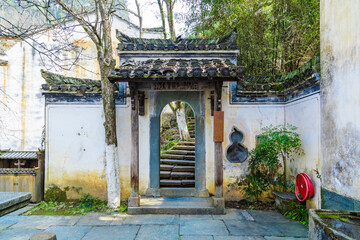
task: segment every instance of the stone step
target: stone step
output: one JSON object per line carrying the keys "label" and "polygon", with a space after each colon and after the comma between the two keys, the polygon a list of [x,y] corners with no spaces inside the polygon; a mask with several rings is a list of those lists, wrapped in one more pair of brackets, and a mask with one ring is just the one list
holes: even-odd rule
{"label": "stone step", "polygon": [[186,187],[188,186],[184,186],[182,187],[164,187],[160,188],[160,196],[165,197],[194,197],[197,193],[197,192],[196,188]]}
{"label": "stone step", "polygon": [[171,177],[171,173],[173,172],[170,171],[160,171],[160,178],[170,178]]}
{"label": "stone step", "polygon": [[195,185],[195,180],[190,179],[186,180],[174,179],[161,179],[160,182],[160,187],[190,187]]}
{"label": "stone step", "polygon": [[140,207],[128,207],[128,213],[133,215],[138,214],[171,214],[175,215],[184,214],[184,215],[189,214],[193,215],[198,214],[210,215],[215,214],[224,214],[224,208],[215,208],[212,198],[205,198],[183,197],[173,197],[169,198],[167,197],[157,198],[151,197],[147,198],[143,196],[140,200]]}
{"label": "stone step", "polygon": [[178,145],[177,145],[173,147],[173,150],[184,150],[191,151],[195,151],[195,146]]}
{"label": "stone step", "polygon": [[195,142],[193,141],[180,141],[177,146],[195,146]]}
{"label": "stone step", "polygon": [[160,162],[162,164],[170,165],[170,164],[178,166],[195,166],[195,161],[187,160],[182,160],[166,159],[161,159]]}
{"label": "stone step", "polygon": [[181,186],[182,184],[182,180],[173,180],[165,179],[161,179],[160,182],[160,186]]}
{"label": "stone step", "polygon": [[190,179],[190,178],[194,179],[195,174],[192,172],[171,172],[171,178],[174,179]]}
{"label": "stone step", "polygon": [[195,167],[193,166],[174,166],[172,169],[173,172],[195,172]]}
{"label": "stone step", "polygon": [[194,130],[189,130],[189,134],[191,135],[196,133],[195,132]]}
{"label": "stone step", "polygon": [[169,171],[173,170],[173,167],[175,166],[171,165],[161,164],[160,167],[160,171]]}
{"label": "stone step", "polygon": [[167,153],[166,154],[182,155],[195,155],[195,151],[179,150],[169,150],[165,152]]}
{"label": "stone step", "polygon": [[195,160],[195,156],[188,155],[184,155],[168,154],[162,154],[160,157],[160,159],[168,159],[183,160]]}
{"label": "stone step", "polygon": [[188,179],[190,180],[182,180],[182,186],[186,187],[195,186],[195,180]]}

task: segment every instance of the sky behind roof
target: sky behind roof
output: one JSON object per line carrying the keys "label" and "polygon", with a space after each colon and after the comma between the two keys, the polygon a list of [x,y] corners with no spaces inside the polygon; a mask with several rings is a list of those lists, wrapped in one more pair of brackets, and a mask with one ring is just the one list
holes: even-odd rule
{"label": "sky behind roof", "polygon": [[[143,18],[143,27],[145,28],[162,27],[160,13],[158,4],[156,0],[137,0],[140,4]],[[181,1],[177,1],[176,5],[174,6],[175,24],[175,30],[177,36],[181,35],[185,36],[185,20],[182,16],[189,11],[188,7],[183,3]],[[135,0],[127,0],[128,6],[132,11],[137,12],[135,2]],[[130,20],[135,24],[139,25],[139,21],[137,17],[129,13]],[[167,33],[169,32],[168,28],[168,24],[166,22],[166,29]],[[164,6],[165,10],[167,8]]]}

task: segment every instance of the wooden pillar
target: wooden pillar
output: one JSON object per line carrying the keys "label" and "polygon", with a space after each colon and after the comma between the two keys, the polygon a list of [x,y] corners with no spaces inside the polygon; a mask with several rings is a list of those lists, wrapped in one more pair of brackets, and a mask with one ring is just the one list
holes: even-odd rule
{"label": "wooden pillar", "polygon": [[224,114],[221,110],[221,98],[222,86],[222,82],[215,82],[214,101],[214,152],[215,150],[214,157],[215,183],[215,198],[223,198],[223,155],[222,144],[223,140],[224,118]]}
{"label": "wooden pillar", "polygon": [[128,200],[128,207],[138,207],[140,202],[139,195],[139,111],[138,90],[136,85],[137,84],[133,83],[129,85],[130,89],[131,103],[131,168],[130,172],[131,182],[131,195]]}

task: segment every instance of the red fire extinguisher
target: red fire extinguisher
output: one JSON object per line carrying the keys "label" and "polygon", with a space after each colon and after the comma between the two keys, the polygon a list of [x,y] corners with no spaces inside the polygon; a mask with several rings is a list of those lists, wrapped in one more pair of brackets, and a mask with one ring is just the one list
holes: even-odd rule
{"label": "red fire extinguisher", "polygon": [[[298,200],[300,201],[304,201],[313,197],[314,195],[314,188],[310,178],[306,173],[301,173],[297,175],[295,185],[295,194]],[[299,198],[299,194],[301,195]],[[302,199],[300,198],[301,196],[302,198]]]}

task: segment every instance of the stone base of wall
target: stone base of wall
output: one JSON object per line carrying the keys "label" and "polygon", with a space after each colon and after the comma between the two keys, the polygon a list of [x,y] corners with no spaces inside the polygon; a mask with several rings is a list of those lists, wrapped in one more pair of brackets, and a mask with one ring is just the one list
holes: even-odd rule
{"label": "stone base of wall", "polygon": [[321,190],[322,207],[320,208],[324,209],[341,210],[360,211],[360,201],[359,201],[352,199],[346,197],[327,190],[323,188]]}

